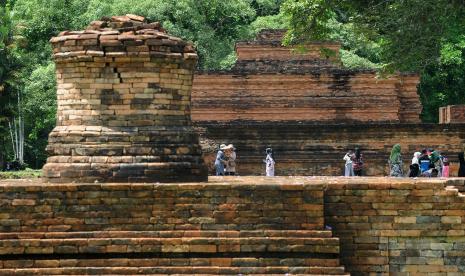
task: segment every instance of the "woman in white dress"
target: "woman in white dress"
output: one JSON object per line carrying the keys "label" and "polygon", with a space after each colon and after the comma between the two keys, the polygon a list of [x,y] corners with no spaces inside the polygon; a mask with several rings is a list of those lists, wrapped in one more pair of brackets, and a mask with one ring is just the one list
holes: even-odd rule
{"label": "woman in white dress", "polygon": [[267,154],[266,158],[264,161],[266,164],[266,176],[274,176],[274,168],[275,162],[273,156],[271,147],[266,149],[266,154]]}

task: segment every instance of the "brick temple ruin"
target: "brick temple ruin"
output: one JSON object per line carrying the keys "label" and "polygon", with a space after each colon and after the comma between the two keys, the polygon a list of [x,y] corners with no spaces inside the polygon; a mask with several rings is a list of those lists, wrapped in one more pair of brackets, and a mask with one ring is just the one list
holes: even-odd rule
{"label": "brick temple ruin", "polygon": [[464,124],[465,122],[465,105],[447,105],[449,106],[441,107],[439,109],[439,123],[442,124]]}
{"label": "brick temple ruin", "polygon": [[[347,150],[360,147],[364,154],[367,175],[384,175],[388,173],[387,161],[392,145],[401,143],[405,160],[410,160],[414,152],[426,147],[438,149],[450,157],[453,165],[451,172],[456,172],[457,153],[461,151],[465,136],[464,124],[447,125],[427,124],[420,123],[420,115],[422,108],[417,91],[419,80],[418,74],[397,74],[384,78],[378,77],[375,70],[356,70],[344,68],[338,58],[339,44],[331,42],[317,42],[304,46],[307,50],[302,52],[281,45],[284,30],[262,30],[254,41],[236,42],[237,62],[231,70],[219,71],[198,71],[194,78],[192,94],[192,120],[201,133],[206,163],[211,166],[215,157],[215,147],[222,143],[234,143],[238,153],[237,170],[241,175],[259,175],[264,173],[262,161],[266,147],[272,147],[275,155],[277,175],[342,175],[344,165],[342,159]],[[405,161],[406,171],[409,164]]]}
{"label": "brick temple ruin", "polygon": [[[51,155],[44,170],[45,179],[27,180],[0,180],[0,275],[333,275],[443,275],[456,276],[465,274],[465,184],[463,179],[420,179],[373,177],[211,177],[205,183],[206,173],[201,160],[198,137],[192,130],[189,117],[189,94],[196,54],[188,44],[165,33],[158,23],[149,23],[141,16],[128,15],[106,18],[92,23],[86,31],[65,32],[52,39],[57,67],[59,124],[50,135],[49,148]],[[328,145],[332,134],[343,132],[339,126],[285,124],[280,120],[266,124],[262,121],[235,125],[229,122],[236,112],[232,108],[228,116],[220,117],[221,110],[211,110],[229,126],[224,131],[221,124],[207,126],[209,137],[218,129],[217,137],[242,133],[245,145],[266,136],[287,147],[289,153],[300,141],[322,142],[321,129],[325,130]],[[361,124],[367,136],[376,135],[386,141],[411,134],[413,124]],[[239,51],[241,57],[268,52],[251,48]],[[406,120],[411,117],[400,108],[398,120]],[[407,84],[397,84],[402,91],[410,90]],[[367,107],[372,108],[375,101],[367,100]],[[356,135],[352,129],[346,129],[347,135]],[[283,56],[292,57],[287,50],[282,50]],[[330,63],[317,61],[331,69]],[[397,134],[388,137],[389,130]]]}
{"label": "brick temple ruin", "polygon": [[[349,70],[341,67],[338,61],[339,43],[322,42],[306,45],[307,51],[300,53],[291,48],[282,46],[281,41],[284,31],[280,30],[264,30],[258,34],[256,40],[236,43],[237,62],[231,70],[198,72],[195,77],[192,95],[193,102],[192,119],[197,122],[212,121],[222,122],[241,121],[302,121],[347,123],[386,122],[419,123],[421,107],[416,87],[419,82],[419,75],[407,74],[396,75],[386,79],[377,78],[374,70]],[[332,50],[336,56],[332,57],[322,56],[321,48]]]}
{"label": "brick temple ruin", "polygon": [[57,115],[57,126],[50,134],[47,150],[50,156],[43,170],[45,177],[54,182],[79,181],[91,182],[96,181],[116,182],[185,181],[207,181],[207,172],[202,160],[198,136],[192,128],[190,116],[190,97],[193,73],[197,60],[197,55],[192,45],[169,35],[161,28],[159,23],[147,23],[143,17],[131,15],[93,22],[86,31],[66,31],[51,39],[56,66],[58,106]]}

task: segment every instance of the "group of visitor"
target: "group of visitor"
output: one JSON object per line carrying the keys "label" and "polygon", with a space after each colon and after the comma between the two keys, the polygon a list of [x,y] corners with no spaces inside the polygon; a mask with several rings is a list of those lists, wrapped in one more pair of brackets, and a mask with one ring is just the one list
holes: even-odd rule
{"label": "group of visitor", "polygon": [[223,175],[221,176],[228,175],[235,175],[236,171],[236,150],[233,145],[234,144],[224,145],[226,144],[221,144],[217,153],[215,164],[214,163],[217,177],[218,176]]}
{"label": "group of visitor", "polygon": [[[227,145],[221,144],[217,153],[216,159],[214,164],[216,173],[217,176],[232,175],[236,175],[236,150],[232,144]],[[274,168],[275,162],[273,157],[273,153],[271,148],[266,148],[265,152],[267,157],[262,161],[266,164],[265,175],[268,176],[274,176]]]}
{"label": "group of visitor", "polygon": [[[420,152],[415,152],[411,161],[408,174],[405,174],[403,170],[403,164],[400,144],[395,144],[392,149],[388,161],[390,171],[389,175],[392,177],[449,177],[450,171],[448,158],[439,151],[432,149],[424,149]],[[214,164],[217,176],[232,175],[236,175],[236,149],[232,144],[226,145],[222,143],[219,147]],[[345,165],[344,176],[362,176],[364,168],[364,162],[363,155],[358,147],[354,151],[350,150],[344,156]],[[273,156],[273,152],[271,148],[265,148],[266,157],[263,161],[265,164],[265,176],[274,176],[275,161]],[[460,177],[465,177],[465,147],[463,152],[459,153],[458,157],[460,165],[458,175]]]}
{"label": "group of visitor", "polygon": [[[410,165],[408,175],[410,177],[449,177],[450,173],[450,164],[448,158],[439,151],[437,150],[424,148],[421,152],[415,152]],[[401,177],[405,176],[402,167],[401,146],[397,144],[393,146],[388,163],[390,168],[390,176],[395,177]],[[465,177],[465,165],[464,154],[462,151],[459,155],[460,167],[458,177]]]}
{"label": "group of visitor", "polygon": [[[449,161],[447,157],[437,150],[424,148],[421,152],[415,152],[410,165],[408,174],[405,174],[403,170],[403,163],[401,153],[401,145],[395,144],[392,149],[388,161],[390,171],[389,175],[393,177],[403,177],[408,175],[410,177],[449,177],[450,172]],[[358,147],[355,151],[349,150],[343,158],[345,163],[344,176],[361,176],[364,169],[364,164],[363,155]],[[465,165],[464,152],[460,152],[458,158],[459,158],[460,166],[458,176],[461,177],[465,177]]]}
{"label": "group of visitor", "polygon": [[424,149],[420,152],[416,152],[414,153],[410,167],[409,177],[449,177],[449,162],[447,157],[442,155],[440,152],[432,149]]}
{"label": "group of visitor", "polygon": [[345,168],[344,175],[347,176],[362,176],[362,172],[364,163],[363,160],[363,156],[359,148],[356,148],[354,153],[352,150],[349,150],[343,158],[344,161],[345,159]]}

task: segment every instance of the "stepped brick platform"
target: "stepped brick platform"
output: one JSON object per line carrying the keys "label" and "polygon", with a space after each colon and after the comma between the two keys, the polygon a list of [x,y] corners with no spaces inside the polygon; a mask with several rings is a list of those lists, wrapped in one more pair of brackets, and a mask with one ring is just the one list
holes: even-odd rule
{"label": "stepped brick platform", "polygon": [[[87,275],[91,274],[132,275],[139,274],[162,275],[172,274],[195,275],[349,275],[463,275],[465,271],[465,223],[465,196],[458,191],[465,188],[465,179],[416,179],[317,177],[211,177],[209,183],[161,184],[83,184],[73,183],[53,185],[37,180],[0,181],[0,275]],[[332,230],[325,230],[325,225],[331,226]]]}
{"label": "stepped brick platform", "polygon": [[197,183],[175,184],[68,184],[52,185],[37,181],[0,181],[0,200],[2,204],[0,213],[0,275],[113,274],[138,274],[239,275],[287,274],[298,275],[349,275],[339,261],[339,239],[333,236],[331,231],[324,228],[324,186],[320,183],[303,185],[297,180],[261,179],[252,182],[248,179],[232,178],[226,179],[212,178],[208,184]]}
{"label": "stepped brick platform", "polygon": [[[213,165],[218,145],[233,143],[237,149],[237,172],[242,175],[264,175],[263,160],[267,146],[272,148],[277,162],[275,170],[277,175],[342,175],[344,164],[342,158],[348,150],[358,147],[363,151],[366,164],[365,174],[371,176],[382,176],[388,173],[387,160],[393,145],[399,143],[402,147],[406,174],[413,153],[424,148],[435,148],[445,153],[452,162],[452,175],[457,175],[457,155],[465,141],[465,124],[447,125],[421,124],[419,117],[422,108],[417,91],[419,76],[415,74],[398,74],[385,78],[379,78],[374,70],[352,70],[342,67],[338,55],[340,44],[332,42],[316,42],[306,46],[303,52],[281,45],[283,30],[262,30],[254,41],[236,42],[237,62],[231,70],[221,71],[200,71],[195,74],[192,92],[192,119],[201,134],[201,141],[205,162],[213,173]],[[328,50],[335,51],[332,56]]]}
{"label": "stepped brick platform", "polygon": [[257,35],[257,40],[236,43],[237,62],[231,70],[221,71],[198,71],[195,76],[192,91],[192,120],[197,123],[212,121],[226,122],[237,121],[297,121],[330,122],[389,122],[418,123],[421,106],[416,88],[420,77],[416,74],[400,74],[385,78],[378,78],[374,70],[351,70],[340,66],[339,53],[340,44],[332,42],[317,42],[304,46],[306,50],[302,51],[280,45],[284,30],[264,30]]}
{"label": "stepped brick platform", "polygon": [[347,150],[360,147],[364,155],[365,168],[364,173],[370,176],[381,176],[389,174],[387,161],[393,145],[399,143],[402,147],[402,155],[404,163],[404,172],[408,173],[408,167],[415,151],[431,147],[439,150],[449,158],[451,176],[457,176],[458,170],[458,161],[457,154],[463,150],[462,146],[465,141],[465,124],[442,125],[434,124],[329,124],[323,126],[307,122],[277,122],[273,123],[255,122],[248,123],[202,123],[197,125],[204,153],[205,163],[209,165],[212,173],[218,143],[233,143],[237,150],[237,173],[241,175],[264,175],[265,171],[263,161],[266,147],[272,147],[276,162],[275,169],[276,175],[323,175],[334,176],[343,175],[344,163],[343,157]]}
{"label": "stepped brick platform", "polygon": [[57,126],[50,134],[47,150],[50,156],[44,168],[44,176],[51,182],[68,182],[77,180],[87,182],[142,182],[205,181],[207,177],[206,168],[202,162],[198,136],[192,129],[190,117],[190,97],[194,66],[198,58],[192,45],[178,38],[168,35],[158,23],[149,23],[143,17],[132,15],[108,17],[92,22],[86,31],[66,31],[51,39],[56,66],[58,107],[57,112]]}

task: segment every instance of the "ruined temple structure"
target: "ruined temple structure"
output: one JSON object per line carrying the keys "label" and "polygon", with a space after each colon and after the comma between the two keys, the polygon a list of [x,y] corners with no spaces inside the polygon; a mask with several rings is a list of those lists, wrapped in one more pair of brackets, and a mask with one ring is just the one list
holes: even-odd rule
{"label": "ruined temple structure", "polygon": [[[347,150],[360,146],[365,158],[367,175],[384,175],[388,173],[387,160],[392,146],[397,143],[401,144],[405,161],[410,160],[414,152],[426,147],[438,149],[452,157],[452,173],[456,170],[456,152],[460,151],[465,138],[465,131],[462,125],[449,126],[420,123],[421,104],[417,92],[419,75],[411,73],[400,73],[384,78],[378,76],[375,70],[353,70],[342,67],[338,54],[340,44],[332,42],[316,42],[305,46],[305,51],[281,45],[284,30],[262,30],[254,41],[236,42],[237,62],[230,71],[199,71],[195,74],[192,93],[192,120],[199,129],[206,163],[212,165],[215,153],[213,149],[222,143],[234,143],[238,153],[237,166],[238,173],[244,175],[264,174],[263,161],[265,147],[272,147],[275,155],[277,175],[342,175],[344,163],[342,159]],[[408,161],[404,169],[408,171]]]}
{"label": "ruined temple structure", "polygon": [[[51,155],[44,169],[45,179],[0,180],[0,275],[309,275],[396,275],[465,275],[465,187],[463,179],[446,179],[294,177],[212,177],[205,184],[206,171],[201,159],[199,141],[191,126],[189,115],[189,98],[196,55],[188,44],[166,34],[157,23],[148,23],[139,16],[127,15],[108,18],[93,23],[84,32],[65,32],[52,39],[57,67],[58,91],[58,125],[51,134],[48,148]],[[251,151],[240,160],[253,160],[260,152],[258,144],[271,144],[278,153],[313,152],[328,151],[327,160],[332,160],[331,150],[360,136],[381,138],[371,149],[381,149],[385,143],[411,136],[412,131],[424,131],[423,126],[387,124],[365,125],[351,130],[348,121],[342,126],[285,124],[280,121],[243,123],[232,125],[228,118],[235,117],[231,108],[228,117],[220,117],[222,110],[211,110],[224,124],[206,125],[207,140],[234,137],[243,143],[238,146]],[[392,114],[386,116],[397,122],[415,117],[400,109],[398,119]],[[459,125],[454,125],[450,142],[455,144],[463,133]],[[240,51],[240,56],[268,55],[265,50],[257,50]],[[329,61],[314,61],[327,70],[335,70]],[[441,128],[436,126],[430,139],[439,139]],[[289,66],[299,62],[310,68],[312,61],[288,61]],[[408,89],[399,84],[399,93],[405,95]],[[284,50],[281,56],[294,57]],[[258,97],[254,103],[267,103]],[[374,115],[384,116],[371,107]],[[366,107],[376,103],[367,99]],[[273,37],[273,33],[262,33],[266,37]],[[288,160],[296,160],[295,156],[289,155]],[[292,113],[291,106],[283,108]]]}
{"label": "ruined temple structure", "polygon": [[456,276],[465,275],[465,196],[454,185],[464,189],[463,180],[388,178],[270,177],[211,177],[208,183],[172,184],[141,183],[137,184],[71,183],[52,185],[34,180],[0,181],[0,275],[200,275],[351,275],[393,275]]}
{"label": "ruined temple structure", "polygon": [[88,182],[99,181],[107,182],[188,181],[207,181],[206,168],[203,163],[198,137],[191,126],[190,111],[190,95],[194,69],[197,59],[197,55],[192,45],[168,34],[161,28],[159,23],[148,23],[143,17],[132,15],[104,18],[100,21],[94,21],[85,31],[66,31],[51,39],[56,67],[58,104],[56,128],[50,133],[47,150],[50,156],[43,170],[44,177],[53,182],[78,181]]}
{"label": "ruined temple structure", "polygon": [[[407,122],[418,123],[421,106],[416,90],[420,76],[413,74],[399,74],[385,79],[377,78],[375,70],[349,70],[342,67],[338,61],[339,43],[317,42],[306,46],[304,53],[291,48],[280,46],[284,30],[265,30],[259,33],[256,40],[236,43],[237,64],[229,71],[198,72],[195,77],[192,95],[193,104],[192,119],[197,122],[214,121],[228,122],[237,120],[246,121],[304,121],[349,123],[372,122]],[[336,56],[325,56],[324,48],[327,54],[331,53]]]}
{"label": "ruined temple structure", "polygon": [[440,107],[439,110],[439,123],[442,124],[461,124],[465,123],[465,105],[448,105],[450,106]]}

